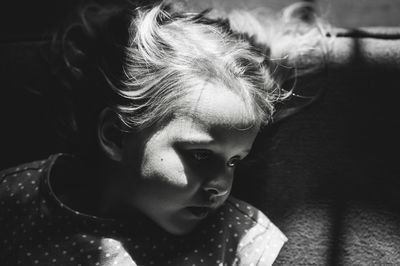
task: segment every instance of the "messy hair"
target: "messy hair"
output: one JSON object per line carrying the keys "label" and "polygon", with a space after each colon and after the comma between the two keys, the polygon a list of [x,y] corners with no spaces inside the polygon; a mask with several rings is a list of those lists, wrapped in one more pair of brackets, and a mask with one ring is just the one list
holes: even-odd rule
{"label": "messy hair", "polygon": [[[64,85],[69,88],[69,94],[76,95],[76,103],[71,103],[71,124],[80,135],[87,129],[95,130],[98,113],[107,106],[114,111],[120,122],[121,129],[128,130],[144,129],[169,118],[184,107],[181,101],[187,96],[200,80],[223,85],[238,94],[247,105],[247,116],[256,124],[266,124],[272,120],[276,104],[289,97],[292,91],[283,89],[282,85],[291,59],[293,49],[279,49],[279,43],[302,40],[299,47],[305,51],[318,51],[310,53],[318,57],[324,53],[319,51],[320,43],[324,36],[312,23],[303,28],[298,28],[289,32],[288,28],[275,26],[289,24],[282,19],[274,18],[275,24],[261,19],[262,16],[246,11],[232,12],[223,18],[210,18],[206,12],[198,13],[186,13],[164,3],[137,7],[133,1],[120,1],[128,5],[85,5],[74,20],[61,35],[61,46],[60,53],[65,63],[64,72]],[[317,66],[316,62],[322,62],[318,59],[310,65]],[[247,21],[252,24],[246,25],[242,21]]]}
{"label": "messy hair", "polygon": [[162,4],[148,10],[138,10],[136,17],[132,22],[129,29],[129,42],[126,49],[126,58],[124,66],[124,77],[122,86],[113,90],[126,100],[126,104],[120,104],[114,107],[123,124],[131,128],[147,127],[156,121],[165,119],[182,107],[179,103],[191,90],[199,80],[204,80],[214,83],[221,83],[241,96],[248,108],[248,116],[257,124],[266,123],[272,116],[274,109],[274,102],[281,100],[287,96],[275,81],[265,63],[265,56],[252,47],[248,41],[239,38],[225,25],[205,18],[203,14],[179,14],[169,13]]}

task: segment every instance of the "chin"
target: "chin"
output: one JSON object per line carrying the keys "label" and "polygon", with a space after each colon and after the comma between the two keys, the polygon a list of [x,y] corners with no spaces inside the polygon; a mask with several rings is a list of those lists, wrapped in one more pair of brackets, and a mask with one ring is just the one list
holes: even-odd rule
{"label": "chin", "polygon": [[198,224],[197,222],[192,222],[190,223],[180,224],[176,224],[160,225],[164,230],[173,235],[182,236],[190,233],[194,231]]}

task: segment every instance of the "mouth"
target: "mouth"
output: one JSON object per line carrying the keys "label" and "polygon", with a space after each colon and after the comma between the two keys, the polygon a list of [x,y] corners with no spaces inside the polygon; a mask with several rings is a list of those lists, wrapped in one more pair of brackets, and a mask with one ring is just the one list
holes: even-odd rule
{"label": "mouth", "polygon": [[195,218],[199,219],[203,219],[207,217],[212,210],[211,208],[207,207],[191,206],[193,207],[188,207],[186,208],[189,213]]}

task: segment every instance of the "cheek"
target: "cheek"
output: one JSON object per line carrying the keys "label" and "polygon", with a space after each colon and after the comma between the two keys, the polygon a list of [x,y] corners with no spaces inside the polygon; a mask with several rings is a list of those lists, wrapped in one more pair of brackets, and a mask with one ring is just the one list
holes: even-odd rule
{"label": "cheek", "polygon": [[185,173],[184,165],[180,157],[173,148],[164,148],[152,149],[150,148],[145,150],[140,168],[140,175],[143,180],[159,182],[168,186],[173,186],[177,188],[187,188],[189,185],[188,179]]}

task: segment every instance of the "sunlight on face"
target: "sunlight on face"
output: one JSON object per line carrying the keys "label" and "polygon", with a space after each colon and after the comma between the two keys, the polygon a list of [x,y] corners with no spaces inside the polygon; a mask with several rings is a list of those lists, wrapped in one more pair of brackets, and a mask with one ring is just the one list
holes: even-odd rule
{"label": "sunlight on face", "polygon": [[[184,234],[190,232],[197,224],[226,200],[231,190],[235,165],[248,154],[260,127],[246,118],[246,107],[240,97],[226,88],[209,83],[205,83],[202,87],[195,90],[184,101],[188,108],[186,112],[179,113],[162,127],[151,131],[127,136],[124,142],[124,151],[123,156],[124,174],[129,181],[127,201],[133,207],[139,210],[168,232],[175,234]],[[143,141],[143,145],[138,148],[137,141]]]}

